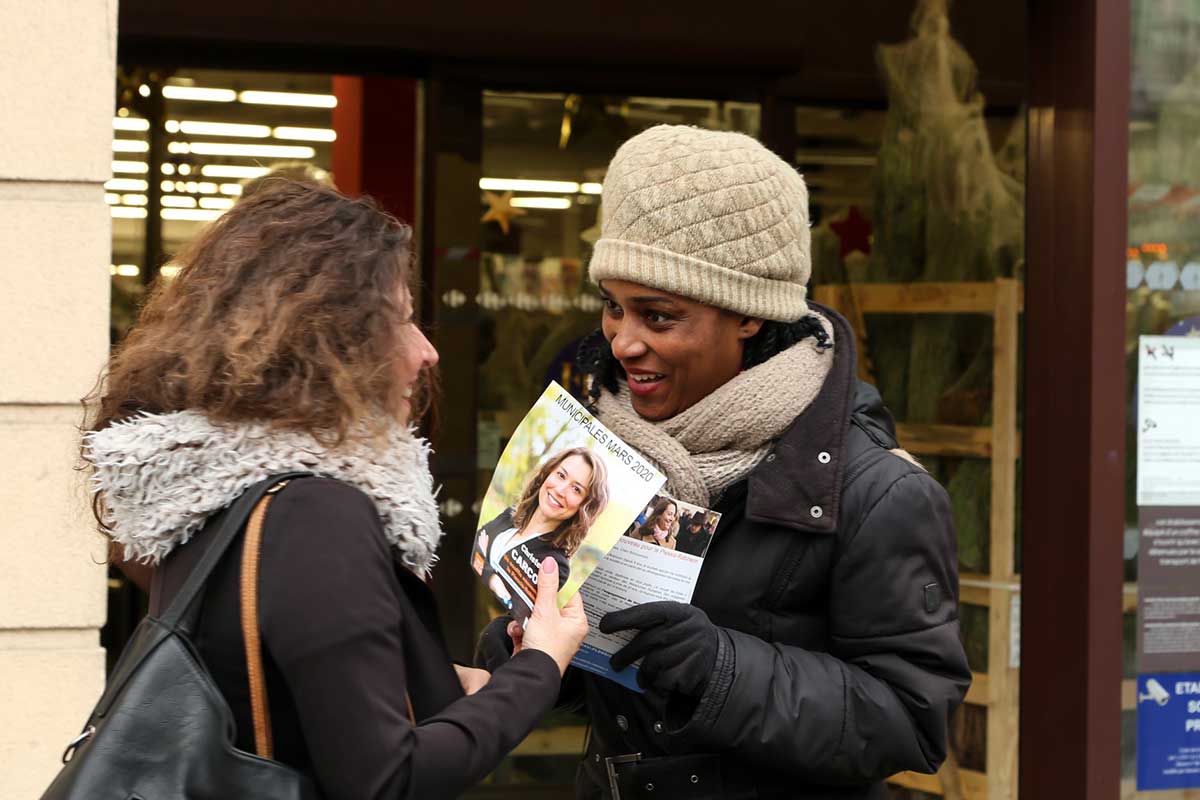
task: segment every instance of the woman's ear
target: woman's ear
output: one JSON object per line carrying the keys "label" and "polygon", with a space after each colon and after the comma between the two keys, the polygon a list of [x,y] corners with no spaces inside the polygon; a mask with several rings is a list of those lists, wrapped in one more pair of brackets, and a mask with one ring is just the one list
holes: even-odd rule
{"label": "woman's ear", "polygon": [[760,318],[748,317],[742,318],[739,324],[738,331],[739,339],[745,340],[753,337],[761,330],[764,320]]}

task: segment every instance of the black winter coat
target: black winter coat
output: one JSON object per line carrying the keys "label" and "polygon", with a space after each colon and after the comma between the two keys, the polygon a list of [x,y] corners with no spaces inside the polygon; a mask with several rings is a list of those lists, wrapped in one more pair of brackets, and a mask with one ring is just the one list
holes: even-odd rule
{"label": "black winter coat", "polygon": [[573,670],[568,682],[582,682],[593,735],[579,781],[579,797],[608,797],[607,757],[641,753],[642,762],[613,765],[623,798],[888,797],[883,779],[904,770],[934,773],[946,755],[948,718],[965,695],[971,676],[958,632],[956,535],[947,493],[925,470],[889,450],[897,447],[892,420],[875,389],[857,381],[852,331],[832,310],[820,309],[835,325],[834,365],[820,393],[745,480],[727,490],[714,506],[722,515],[692,599],[719,628],[719,651],[712,680],[698,704],[634,693],[607,679]]}
{"label": "black winter coat", "polygon": [[[292,480],[271,505],[264,524],[259,581],[259,608],[266,682],[276,759],[311,776],[327,800],[431,800],[455,797],[492,771],[552,706],[559,689],[559,670],[551,657],[540,651],[523,652],[495,673],[487,686],[466,698],[442,639],[433,592],[404,566],[386,541],[374,503],[358,489],[324,477]],[[193,642],[234,715],[237,747],[253,753],[253,730],[240,613],[241,543],[230,548],[209,580]],[[202,555],[209,542],[203,530],[171,554],[156,571],[152,608],[166,608]],[[409,724],[406,694],[418,725]]]}

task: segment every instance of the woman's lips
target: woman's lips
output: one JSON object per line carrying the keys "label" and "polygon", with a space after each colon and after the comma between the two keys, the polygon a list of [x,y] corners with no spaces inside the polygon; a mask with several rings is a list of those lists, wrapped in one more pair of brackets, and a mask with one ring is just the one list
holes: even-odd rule
{"label": "woman's lips", "polygon": [[665,375],[646,371],[637,371],[627,370],[627,382],[631,392],[638,396],[646,396],[654,393],[665,381]]}

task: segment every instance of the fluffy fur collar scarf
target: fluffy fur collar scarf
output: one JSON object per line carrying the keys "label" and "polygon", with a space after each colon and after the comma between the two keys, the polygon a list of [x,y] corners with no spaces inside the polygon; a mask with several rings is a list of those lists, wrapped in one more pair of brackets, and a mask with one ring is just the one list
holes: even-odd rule
{"label": "fluffy fur collar scarf", "polygon": [[84,457],[94,468],[90,489],[101,496],[114,540],[123,546],[127,557],[156,565],[176,547],[188,541],[210,516],[230,503],[249,486],[274,473],[302,470],[340,480],[359,488],[375,502],[388,541],[398,549],[403,563],[419,575],[426,575],[436,559],[436,549],[441,536],[433,482],[428,465],[429,443],[396,425],[379,444],[356,442],[330,449],[305,433],[275,431],[256,424],[215,425],[198,412],[187,411],[162,414],[143,414],[85,436]]}

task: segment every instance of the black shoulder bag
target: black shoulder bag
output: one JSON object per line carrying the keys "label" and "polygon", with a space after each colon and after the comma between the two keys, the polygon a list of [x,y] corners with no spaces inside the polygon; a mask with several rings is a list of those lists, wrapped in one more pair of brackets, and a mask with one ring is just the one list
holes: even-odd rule
{"label": "black shoulder bag", "polygon": [[[262,522],[272,494],[287,480],[311,473],[290,473],[273,476],[247,489],[227,511],[209,547],[161,618],[145,617],[128,643],[82,733],[68,745],[63,757],[64,767],[45,793],[42,800],[211,800],[253,797],[262,800],[320,800],[320,794],[308,776],[271,759],[270,733],[257,624],[257,564]],[[242,614],[255,727],[256,755],[235,749],[233,715],[189,639],[197,624],[205,582],[248,521],[242,573]]]}

